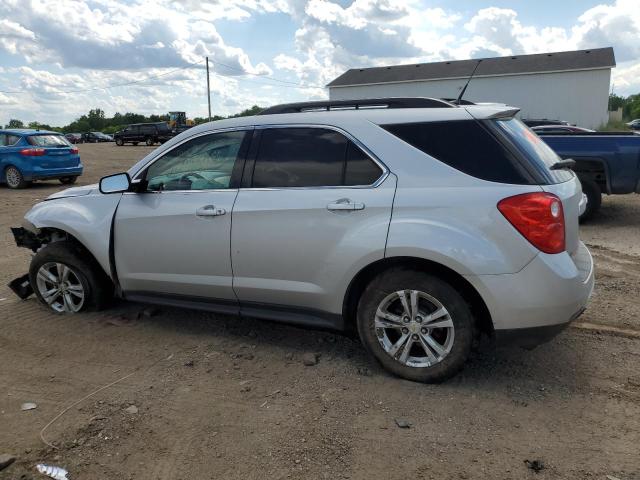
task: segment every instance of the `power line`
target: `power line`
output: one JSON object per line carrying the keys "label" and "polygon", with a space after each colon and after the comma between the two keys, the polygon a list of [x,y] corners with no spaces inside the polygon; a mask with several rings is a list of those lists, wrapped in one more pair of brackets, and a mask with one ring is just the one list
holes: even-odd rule
{"label": "power line", "polygon": [[[235,80],[259,84],[263,85],[267,85],[274,86],[274,84],[272,83],[261,81],[258,79],[253,79],[243,78],[233,75],[226,75],[216,72],[212,72],[212,74],[219,77],[235,79]],[[288,85],[285,84],[277,86],[284,88],[306,89],[309,88],[326,88],[323,86],[314,85],[308,84],[296,84]]]}
{"label": "power line", "polygon": [[[235,79],[241,81],[256,83],[266,85],[273,85],[272,83],[259,81],[260,79],[269,80],[280,83],[279,87],[300,89],[317,88],[326,88],[322,85],[304,84],[256,73],[248,72],[246,70],[228,65],[221,62],[217,62],[210,59],[211,63],[240,72],[244,75],[259,77],[255,79],[242,78],[237,75],[225,74],[218,72],[211,72],[216,76]],[[140,79],[122,83],[118,83],[105,86],[86,88],[88,89],[60,90],[52,93],[61,94],[66,94],[83,93],[101,90],[108,90],[112,88],[129,86],[170,75],[176,72],[199,66],[205,61],[201,60],[200,62],[192,63],[186,66],[177,68],[172,70]],[[35,93],[29,90],[15,91],[4,91],[0,90],[1,94],[20,94]]]}
{"label": "power line", "polygon": [[[296,82],[285,80],[270,76],[262,74],[249,72],[241,68],[236,67],[212,60],[208,60],[214,64],[223,66],[227,68],[241,72],[246,75],[249,75],[267,79],[278,82],[291,85],[291,86],[305,88],[325,88],[324,86],[312,85],[306,85]],[[220,75],[225,76],[224,74],[218,73]],[[227,75],[230,77],[234,77],[235,76]]]}
{"label": "power line", "polygon": [[[107,90],[111,88],[126,86],[142,83],[146,81],[172,74],[178,71],[184,70],[201,64],[203,61],[198,62],[166,72],[146,77],[142,79],[117,84],[113,84],[102,87],[94,87],[86,89],[82,89],[62,91],[57,91],[54,93],[62,94],[81,93],[99,90]],[[16,94],[33,93],[28,90],[23,90],[21,91],[0,91],[0,93],[7,94]]]}

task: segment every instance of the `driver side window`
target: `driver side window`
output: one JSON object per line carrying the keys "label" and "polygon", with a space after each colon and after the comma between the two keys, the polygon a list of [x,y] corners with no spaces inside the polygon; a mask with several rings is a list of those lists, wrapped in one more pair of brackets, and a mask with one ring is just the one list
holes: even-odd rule
{"label": "driver side window", "polygon": [[202,190],[221,189],[229,188],[232,172],[242,143],[246,135],[246,131],[233,131],[200,136],[177,147],[167,153],[149,167],[145,175],[148,191]]}

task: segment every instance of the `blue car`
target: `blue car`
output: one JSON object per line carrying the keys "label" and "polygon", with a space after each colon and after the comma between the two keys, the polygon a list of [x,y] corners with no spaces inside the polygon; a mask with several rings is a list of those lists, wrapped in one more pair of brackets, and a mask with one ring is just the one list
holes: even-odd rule
{"label": "blue car", "polygon": [[57,179],[63,184],[73,184],[82,173],[83,168],[77,148],[69,143],[63,135],[56,132],[28,129],[0,129],[0,166],[1,170],[0,181],[6,183],[9,188],[17,189],[27,187],[33,180]]}

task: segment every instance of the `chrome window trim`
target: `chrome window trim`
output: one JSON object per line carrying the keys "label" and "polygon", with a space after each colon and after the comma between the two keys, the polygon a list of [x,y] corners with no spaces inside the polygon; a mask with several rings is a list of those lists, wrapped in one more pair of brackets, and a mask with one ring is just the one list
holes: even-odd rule
{"label": "chrome window trim", "polygon": [[[147,191],[142,193],[149,194],[170,194],[174,193],[185,194],[210,193],[223,192],[238,192],[239,188],[229,188],[227,189],[213,189],[191,190],[175,190],[153,191]],[[123,195],[137,195],[140,193],[134,192],[123,192]]]}
{"label": "chrome window trim", "polygon": [[270,124],[256,125],[254,129],[259,130],[279,128],[313,128],[333,130],[341,134],[351,141],[367,155],[383,172],[376,181],[368,185],[346,185],[324,186],[309,186],[287,187],[240,187],[244,191],[269,191],[292,190],[327,189],[355,189],[376,188],[384,182],[389,175],[390,171],[387,166],[360,141],[351,134],[343,129],[332,125],[322,124],[289,123],[285,124]]}
{"label": "chrome window trim", "polygon": [[[229,127],[201,132],[188,137],[157,156],[151,159],[140,168],[132,180],[132,182],[141,181],[140,174],[157,161],[176,148],[190,140],[206,135],[238,131],[245,131],[260,130],[276,128],[316,128],[332,130],[344,135],[347,139],[351,141],[367,155],[382,171],[381,175],[374,183],[367,185],[308,186],[304,187],[240,187],[240,190],[247,191],[268,191],[291,190],[326,189],[355,189],[376,188],[382,184],[386,180],[390,173],[388,167],[367,147],[350,133],[339,127],[325,124],[288,123],[286,124],[269,124],[234,127]],[[150,191],[144,193],[176,193],[199,192],[217,192],[221,191],[238,190],[236,189],[210,189],[206,190],[190,190]],[[127,192],[124,194],[136,194],[133,192]]]}

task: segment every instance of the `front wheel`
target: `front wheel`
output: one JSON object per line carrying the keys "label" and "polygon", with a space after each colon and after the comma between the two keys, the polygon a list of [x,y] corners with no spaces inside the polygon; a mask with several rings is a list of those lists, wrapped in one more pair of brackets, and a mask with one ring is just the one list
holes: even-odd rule
{"label": "front wheel", "polygon": [[118,146],[122,146],[124,145],[124,141],[120,138],[117,138],[115,141],[116,145]]}
{"label": "front wheel", "polygon": [[14,166],[8,166],[5,170],[5,181],[8,187],[12,189],[19,189],[27,187],[31,183],[24,179],[24,177],[18,168]]}
{"label": "front wheel", "polygon": [[451,285],[435,276],[417,271],[402,268],[390,270],[375,278],[365,290],[360,299],[357,312],[357,323],[359,335],[369,353],[389,371],[405,379],[428,383],[437,383],[453,377],[463,366],[472,348],[474,319],[466,301]]}
{"label": "front wheel", "polygon": [[149,137],[149,138],[146,139],[146,145],[149,146],[153,146],[155,142],[154,141],[153,139]]}
{"label": "front wheel", "polygon": [[30,283],[38,299],[47,307],[56,313],[75,313],[87,310],[98,310],[104,307],[113,296],[113,287],[109,280],[97,263],[87,256],[89,254],[71,242],[65,241],[59,241],[47,245],[38,251],[31,261],[29,272]]}

